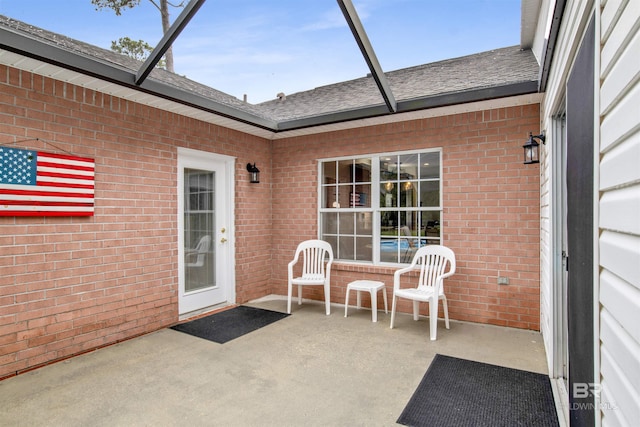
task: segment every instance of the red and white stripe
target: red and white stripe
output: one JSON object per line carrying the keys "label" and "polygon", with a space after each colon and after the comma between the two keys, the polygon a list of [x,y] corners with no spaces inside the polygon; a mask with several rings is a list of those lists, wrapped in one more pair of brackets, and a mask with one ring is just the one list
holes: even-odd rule
{"label": "red and white stripe", "polygon": [[92,216],[94,211],[94,198],[95,164],[94,159],[65,155],[37,152],[37,172],[36,185],[22,185],[0,184],[0,216]]}

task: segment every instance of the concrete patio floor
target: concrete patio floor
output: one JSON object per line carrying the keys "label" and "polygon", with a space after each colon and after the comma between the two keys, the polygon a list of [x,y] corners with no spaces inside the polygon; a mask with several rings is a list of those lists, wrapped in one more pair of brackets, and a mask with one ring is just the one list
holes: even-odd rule
{"label": "concrete patio floor", "polygon": [[[294,303],[291,316],[225,344],[216,344],[168,328],[0,381],[0,424],[6,426],[393,426],[422,378],[436,353],[547,374],[542,336],[536,332],[451,321],[451,330],[445,329],[443,320],[439,322],[437,341],[429,341],[428,317],[414,323],[410,315],[398,314],[394,330],[389,328],[390,316],[379,310],[377,323],[372,323],[370,310],[350,308],[348,318],[344,318],[344,305],[333,305],[330,317],[325,315],[323,303],[305,302],[301,307]],[[286,300],[266,298],[246,305],[281,311],[286,311]]]}

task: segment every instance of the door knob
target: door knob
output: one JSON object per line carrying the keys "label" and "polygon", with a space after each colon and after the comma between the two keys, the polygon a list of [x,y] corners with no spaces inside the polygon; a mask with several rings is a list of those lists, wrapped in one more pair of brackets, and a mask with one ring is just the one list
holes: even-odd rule
{"label": "door knob", "polygon": [[223,237],[224,238],[221,238],[220,242],[223,243],[224,243],[228,240],[227,239]]}

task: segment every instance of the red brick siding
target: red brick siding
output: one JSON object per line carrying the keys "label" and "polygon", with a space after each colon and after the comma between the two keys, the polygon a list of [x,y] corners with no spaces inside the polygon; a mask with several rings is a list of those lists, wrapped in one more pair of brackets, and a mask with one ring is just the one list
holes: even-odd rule
{"label": "red brick siding", "polygon": [[30,368],[171,325],[178,320],[177,293],[177,146],[236,156],[236,192],[237,302],[269,294],[271,227],[269,185],[249,185],[245,166],[250,161],[264,167],[264,176],[269,177],[270,143],[262,139],[39,76],[0,66],[0,145],[11,145],[16,141],[31,139],[15,146],[54,152],[64,151],[96,159],[95,216],[86,218],[0,217],[0,378]]}
{"label": "red brick siding", "polygon": [[[344,156],[442,147],[443,175],[443,215],[442,230],[445,244],[455,250],[458,265],[457,274],[446,282],[450,316],[454,319],[539,330],[539,255],[540,225],[539,170],[537,165],[522,165],[522,145],[528,133],[539,129],[539,108],[537,104],[466,113],[274,141],[273,160],[274,234],[273,271],[274,293],[286,294],[286,264],[291,259],[299,240],[317,237],[317,159]],[[337,263],[333,269],[331,301],[344,303],[346,284],[353,280],[367,278],[385,281],[390,297],[394,269]],[[321,289],[305,289],[305,297],[323,299]],[[505,287],[497,284],[498,275],[508,277],[511,283]],[[404,301],[399,308],[408,312],[411,306]],[[426,303],[422,309],[427,314]]]}
{"label": "red brick siding", "polygon": [[[96,215],[88,218],[24,218],[0,217],[0,377],[165,327],[177,321],[177,146],[236,156],[235,185],[236,302],[240,303],[272,293],[286,295],[286,267],[300,239],[317,237],[317,162],[319,158],[438,147],[443,147],[444,191],[443,231],[446,243],[458,254],[458,274],[447,282],[451,318],[538,330],[539,293],[538,260],[539,230],[538,168],[521,164],[521,146],[526,133],[539,127],[538,105],[490,110],[286,139],[273,142],[0,65],[0,146],[22,140],[40,138],[17,145],[45,151],[66,151],[96,159]],[[360,265],[336,264],[333,273],[332,301],[342,303],[347,282],[362,278],[382,279],[391,287],[393,269]],[[254,161],[261,170],[261,184],[249,184],[245,163]],[[497,275],[508,276],[512,285],[505,287],[496,285]],[[322,300],[322,292],[310,292],[304,295]]]}

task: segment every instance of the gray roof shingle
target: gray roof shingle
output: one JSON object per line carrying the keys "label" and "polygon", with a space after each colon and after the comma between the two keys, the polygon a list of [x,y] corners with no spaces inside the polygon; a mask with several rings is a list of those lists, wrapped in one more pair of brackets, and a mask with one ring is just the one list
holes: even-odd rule
{"label": "gray roof shingle", "polygon": [[[518,83],[537,82],[539,66],[530,49],[522,50],[517,45],[457,58],[440,61],[385,73],[395,98],[398,102],[487,88],[502,87]],[[319,87],[258,104],[250,104],[225,93],[166,70],[154,68],[148,78],[165,84],[187,93],[191,93],[236,110],[277,122],[294,121],[300,119],[337,113],[384,104],[384,100],[371,76]],[[127,56],[61,35],[0,15],[0,26],[27,37],[104,64],[124,70],[134,75],[143,63]]]}
{"label": "gray roof shingle", "polygon": [[[38,39],[43,42],[77,54],[85,56],[104,63],[124,69],[135,74],[143,63],[128,56],[106,49],[80,41],[4,16],[0,15],[0,26],[12,29],[24,34],[29,37]],[[148,77],[179,89],[190,91],[230,107],[239,109],[267,118],[264,114],[263,109],[244,102],[235,97],[177,74],[169,72],[161,68],[154,68]]]}
{"label": "gray roof shingle", "polygon": [[[537,81],[539,66],[531,50],[523,50],[516,46],[512,46],[457,58],[426,64],[385,73],[396,100],[403,101],[418,98],[476,89],[501,86],[516,83]],[[277,99],[258,104],[267,110],[276,121],[288,120],[384,103],[383,99],[372,77],[368,76],[353,80],[320,87],[311,90],[288,95],[281,99]]]}

